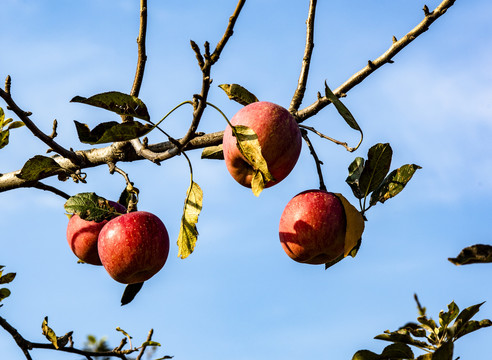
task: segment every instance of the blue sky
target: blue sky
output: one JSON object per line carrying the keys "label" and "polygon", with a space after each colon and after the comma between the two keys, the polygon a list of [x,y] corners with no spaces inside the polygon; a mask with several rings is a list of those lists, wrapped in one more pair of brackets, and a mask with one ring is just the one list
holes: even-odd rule
{"label": "blue sky", "polygon": [[[491,243],[492,163],[491,120],[492,5],[486,0],[459,1],[421,37],[395,57],[395,63],[378,70],[343,99],[365,132],[361,148],[353,154],[325,140],[311,137],[321,159],[328,189],[355,200],[345,182],[348,164],[378,142],[390,142],[394,150],[393,168],[410,162],[423,166],[399,196],[370,210],[361,249],[356,259],[347,259],[328,270],[292,262],[281,249],[278,237],[278,223],[283,207],[295,194],[318,185],[313,161],[304,145],[298,165],[286,180],[255,198],[250,191],[234,183],[222,162],[200,160],[200,151],[191,152],[196,181],[204,190],[204,206],[197,226],[200,234],[195,251],[187,260],[178,259],[176,241],[188,179],[188,164],[179,156],[158,166],[145,162],[120,164],[141,191],[139,208],[155,213],[164,221],[171,237],[171,254],[163,270],[150,280],[131,304],[119,307],[123,286],[111,280],[102,268],[79,265],[66,244],[63,199],[37,190],[22,189],[0,194],[2,209],[2,264],[18,275],[0,313],[30,341],[43,341],[40,324],[46,315],[57,334],[74,330],[76,346],[83,343],[87,334],[106,336],[114,347],[119,341],[118,325],[142,343],[150,327],[155,329],[154,339],[163,345],[158,355],[174,355],[176,359],[350,359],[357,350],[364,348],[380,352],[386,344],[372,338],[387,329],[394,330],[417,316],[412,294],[417,293],[433,318],[453,300],[462,308],[487,300],[476,319],[492,318],[491,265],[456,267],[446,260],[474,243]],[[110,90],[129,92],[134,76],[138,22],[138,1],[85,2],[2,0],[0,7],[2,17],[0,77],[12,76],[12,96],[22,108],[33,112],[32,119],[49,134],[53,118],[59,120],[58,141],[69,148],[88,149],[77,140],[73,119],[92,125],[115,119],[109,112],[68,102],[74,95],[87,96]],[[241,83],[260,98],[288,107],[298,79],[304,44],[307,1],[298,2],[247,0],[233,36],[212,73],[214,81],[209,100],[231,116],[241,107],[230,101],[216,85],[224,83]],[[199,90],[201,77],[188,40],[216,45],[237,2],[216,0],[205,2],[182,1],[166,2],[149,1],[148,62],[140,97],[146,103],[154,121]],[[326,80],[332,90],[388,48],[393,34],[399,39],[423,18],[422,3],[384,0],[373,3],[338,0],[318,4],[314,54],[304,107],[313,102]],[[0,151],[0,173],[18,170],[27,159],[47,149],[25,129],[14,130],[9,146]],[[124,186],[123,179],[103,167],[88,170],[88,184],[48,182],[71,194],[92,191],[109,198],[117,198]],[[359,136],[330,107],[305,123],[333,137],[356,145]],[[464,359],[486,358],[492,329],[484,329],[457,341],[454,353]],[[192,113],[184,107],[164,123],[165,129],[178,138],[186,130]],[[217,113],[208,108],[198,130],[207,132],[223,130],[226,124]],[[0,334],[0,358],[23,359],[13,340],[2,330]],[[35,359],[69,359],[78,357],[39,350],[33,353]],[[166,141],[157,133],[149,136],[151,142]],[[440,2],[427,1],[430,10]]]}

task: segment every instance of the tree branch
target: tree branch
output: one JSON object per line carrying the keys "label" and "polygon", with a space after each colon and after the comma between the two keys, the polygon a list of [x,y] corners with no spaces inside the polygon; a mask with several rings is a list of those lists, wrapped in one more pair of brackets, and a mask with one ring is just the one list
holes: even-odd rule
{"label": "tree branch", "polygon": [[[56,348],[52,343],[39,343],[31,342],[22,337],[19,332],[2,317],[0,315],[0,326],[6,330],[12,337],[18,346],[23,352],[27,360],[33,360],[29,352],[34,349],[43,349],[76,354],[84,356],[88,359],[92,357],[115,357],[124,360],[128,359],[126,355],[140,351],[136,359],[141,359],[148,345],[145,345],[124,350],[123,349],[126,343],[126,338],[124,338],[119,346],[109,351],[93,351],[74,348],[72,343],[68,346],[60,347]],[[152,341],[153,330],[151,329],[148,334],[146,342]],[[169,355],[164,358],[171,358]],[[71,336],[71,332],[67,335]]]}
{"label": "tree branch", "polygon": [[222,51],[233,34],[236,21],[244,5],[246,0],[239,0],[235,10],[229,20],[228,25],[222,37],[212,54],[210,54],[209,43],[205,42],[205,52],[204,56],[201,55],[198,46],[192,40],[191,45],[196,55],[198,63],[202,71],[202,83],[200,95],[194,95],[194,109],[192,122],[187,132],[179,142],[183,148],[191,139],[195,137],[198,126],[204,111],[207,105],[207,99],[210,86],[212,82],[211,75],[211,68],[218,60]]}
{"label": "tree branch", "polygon": [[[382,66],[388,63],[393,63],[392,58],[428,29],[430,25],[445,13],[455,2],[455,0],[443,0],[440,5],[436,7],[434,11],[426,13],[424,20],[420,23],[401,39],[396,41],[388,50],[376,59],[368,62],[366,66],[358,72],[353,75],[339,87],[334,92],[339,98],[364,80],[375,71]],[[314,103],[296,113],[298,123],[300,123],[313,116],[325,107],[331,103],[326,96],[320,98]]]}
{"label": "tree branch", "polygon": [[299,79],[297,88],[292,99],[289,110],[291,113],[296,112],[301,104],[304,97],[308,77],[312,54],[314,46],[314,28],[315,16],[317,0],[311,0],[310,2],[308,18],[306,22],[307,29],[306,34],[306,41],[305,50],[303,58],[301,71]]}
{"label": "tree branch", "polygon": [[[110,163],[129,162],[148,159],[135,151],[133,147],[127,142],[119,142],[103,148],[97,148],[76,152],[85,159],[82,166],[75,165],[70,159],[57,155],[52,158],[62,167],[70,172],[75,171],[79,169],[90,168]],[[37,181],[30,182],[20,179],[16,175],[20,173],[20,170],[8,173],[0,174],[0,192],[11,190],[16,188],[27,187],[35,187],[38,181],[50,177],[46,175],[40,175]],[[178,155],[178,151],[174,142],[170,141],[149,145],[143,150],[152,153],[156,162],[163,161]],[[187,143],[183,150],[188,150],[199,149],[220,144],[222,141],[223,131],[213,133],[198,135]]]}
{"label": "tree branch", "polygon": [[138,56],[136,72],[131,92],[131,95],[138,97],[142,83],[147,58],[146,51],[146,40],[147,18],[147,0],[140,0],[140,22],[139,35],[137,39],[138,49]]}
{"label": "tree branch", "polygon": [[10,85],[8,88],[9,92],[0,89],[0,97],[7,103],[7,108],[15,113],[18,117],[32,133],[47,145],[54,151],[63,156],[71,160],[75,164],[79,165],[83,163],[83,158],[79,156],[74,152],[66,149],[58,144],[53,138],[47,135],[40,130],[29,117],[32,113],[23,111],[15,102],[12,97],[10,91]]}

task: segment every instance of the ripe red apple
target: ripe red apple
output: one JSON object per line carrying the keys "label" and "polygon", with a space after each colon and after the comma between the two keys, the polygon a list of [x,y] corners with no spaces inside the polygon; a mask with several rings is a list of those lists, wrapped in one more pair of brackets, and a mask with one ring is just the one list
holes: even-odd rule
{"label": "ripe red apple", "polygon": [[[67,240],[70,247],[73,252],[78,258],[86,263],[94,265],[102,265],[98,254],[97,243],[99,233],[108,220],[105,220],[101,222],[89,221],[81,219],[79,215],[74,214],[70,219],[67,226]],[[126,209],[123,205],[109,200],[110,205],[114,207],[116,211],[123,214],[126,213]]]}
{"label": "ripe red apple", "polygon": [[334,260],[344,253],[347,222],[344,207],[340,199],[334,193],[318,190],[309,190],[300,193],[289,201],[281,216],[279,228],[279,235],[282,247],[289,257],[298,262],[312,264],[323,264]]}
{"label": "ripe red apple", "polygon": [[[267,183],[265,187],[269,187],[283,180],[293,169],[298,159],[301,149],[302,142],[301,135],[297,122],[291,113],[281,106],[268,102],[255,102],[244,107],[235,114],[231,120],[231,125],[244,125],[254,130],[257,135],[263,156],[267,163],[270,172],[275,180]],[[245,187],[250,187],[254,171],[238,149],[230,126],[226,127],[223,138],[223,150],[225,162],[228,170],[235,180]]]}
{"label": "ripe red apple", "polygon": [[121,283],[128,284],[143,282],[149,279],[163,267],[167,259],[170,245],[169,238],[166,228],[158,217],[148,212],[142,211],[137,211],[122,215],[109,221],[100,232],[98,240],[98,250],[101,261],[105,269],[113,279]]}

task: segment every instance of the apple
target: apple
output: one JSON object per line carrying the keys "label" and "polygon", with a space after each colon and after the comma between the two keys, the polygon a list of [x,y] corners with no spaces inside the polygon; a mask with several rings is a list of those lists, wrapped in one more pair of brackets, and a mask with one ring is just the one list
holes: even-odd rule
{"label": "apple", "polygon": [[155,275],[164,265],[167,259],[170,245],[168,233],[164,224],[156,215],[143,211],[135,211],[117,217],[109,221],[103,228],[99,234],[98,243],[98,250],[101,261],[105,269],[112,278],[120,283],[129,284],[143,282]]}
{"label": "apple", "polygon": [[310,264],[324,264],[332,261],[344,254],[347,220],[344,207],[341,200],[335,194],[320,190],[307,190],[297,195],[289,201],[282,213],[279,228],[279,236],[282,247],[289,257],[298,262]]}
{"label": "apple", "polygon": [[[99,233],[108,220],[105,220],[101,222],[89,221],[82,219],[79,215],[73,214],[70,219],[67,226],[67,240],[70,247],[74,254],[81,260],[86,263],[94,265],[102,265],[98,254],[97,243]],[[123,205],[109,200],[109,204],[115,208],[118,213],[126,213],[126,209]]]}
{"label": "apple", "polygon": [[[276,181],[269,181],[265,187],[269,187],[283,180],[293,169],[299,157],[302,143],[301,134],[297,123],[293,115],[286,109],[273,103],[264,101],[252,103],[244,107],[235,114],[230,121],[232,125],[243,125],[253,129],[256,134],[269,170]],[[253,169],[240,152],[230,126],[228,124],[223,137],[223,150],[225,162],[229,172],[236,181],[246,187],[251,187],[251,183],[254,173]]]}

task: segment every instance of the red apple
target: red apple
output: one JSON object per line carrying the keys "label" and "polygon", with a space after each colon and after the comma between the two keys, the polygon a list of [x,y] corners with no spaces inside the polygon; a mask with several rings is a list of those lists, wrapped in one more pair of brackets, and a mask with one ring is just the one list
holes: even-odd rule
{"label": "red apple", "polygon": [[[297,122],[291,113],[281,106],[268,102],[255,102],[244,107],[235,114],[231,120],[231,125],[244,125],[254,130],[257,135],[263,156],[267,163],[270,172],[275,180],[267,183],[265,187],[269,187],[283,180],[293,169],[298,159],[301,149],[302,142],[301,135]],[[225,162],[228,170],[235,180],[244,186],[250,187],[254,171],[251,166],[242,155],[237,147],[236,139],[233,135],[231,128],[227,125],[223,138],[223,150]]]}
{"label": "red apple", "polygon": [[281,216],[279,228],[279,234],[282,247],[289,257],[298,262],[312,264],[323,264],[334,260],[344,253],[347,222],[344,207],[340,199],[334,193],[318,190],[308,190],[296,195],[286,206]]}
{"label": "red apple", "polygon": [[[74,214],[70,219],[67,226],[67,240],[70,247],[73,252],[78,258],[86,263],[94,265],[102,265],[98,254],[97,243],[99,233],[108,220],[105,220],[101,222],[89,221],[81,219],[79,215]],[[126,213],[126,209],[123,205],[109,200],[110,205],[114,207],[116,211],[123,214]]]}
{"label": "red apple", "polygon": [[100,232],[98,240],[98,250],[101,261],[105,269],[113,279],[121,283],[128,284],[143,282],[149,279],[163,267],[167,259],[170,245],[169,238],[166,228],[158,217],[148,212],[142,211],[137,211],[122,215],[109,221]]}

